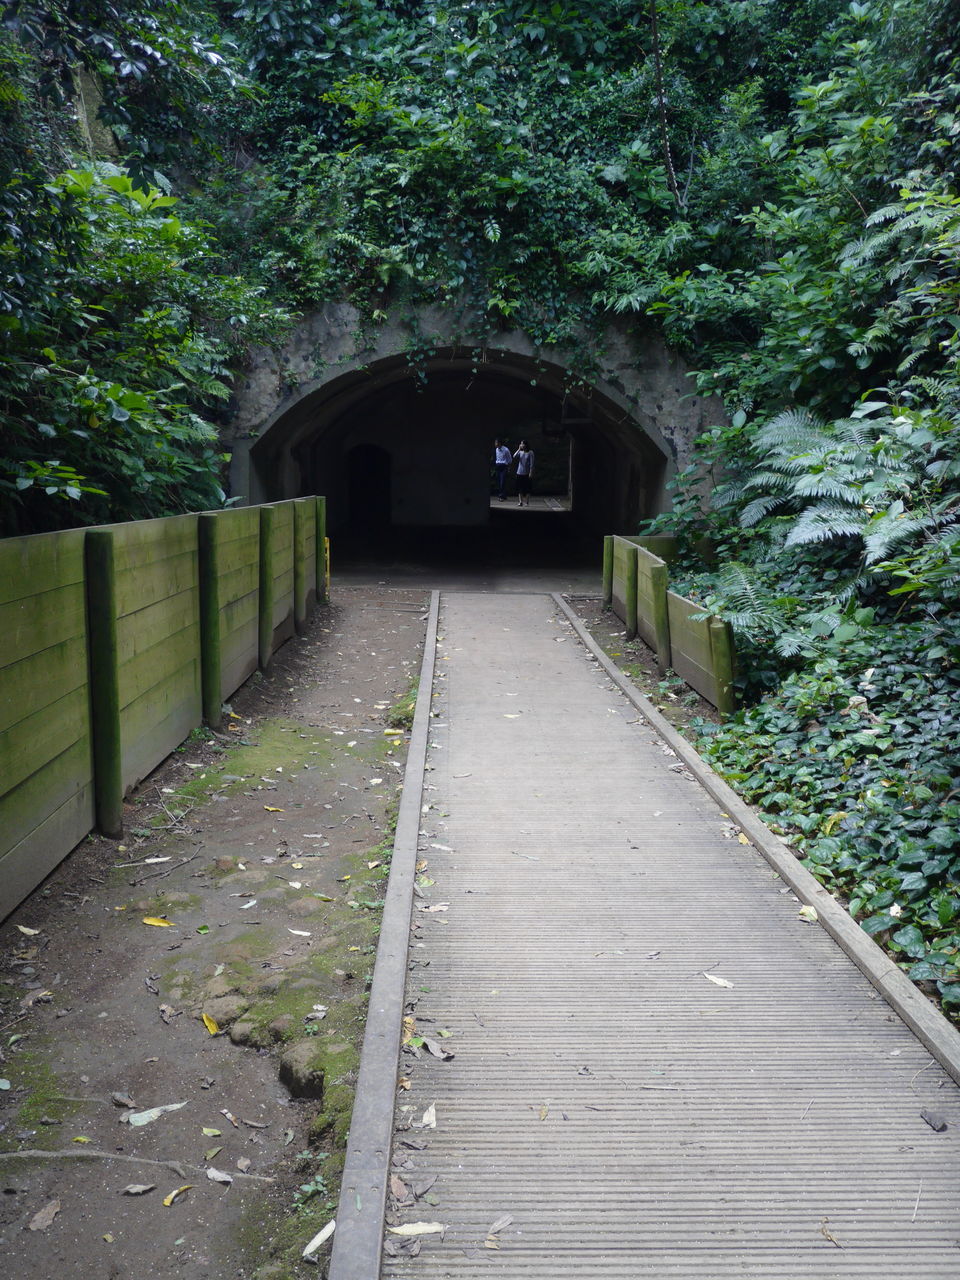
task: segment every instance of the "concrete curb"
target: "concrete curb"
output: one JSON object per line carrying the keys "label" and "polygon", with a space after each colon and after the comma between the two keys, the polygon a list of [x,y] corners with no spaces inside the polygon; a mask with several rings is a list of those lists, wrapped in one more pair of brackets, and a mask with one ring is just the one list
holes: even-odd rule
{"label": "concrete curb", "polygon": [[369,1003],[340,1196],[328,1280],[372,1280],[380,1274],[384,1219],[388,1186],[414,886],[421,819],[421,807],[435,663],[440,593],[434,590],[431,597],[414,721],[410,742]]}
{"label": "concrete curb", "polygon": [[617,687],[679,757],[701,785],[748,837],[751,843],[803,902],[816,907],[819,922],[955,1081],[960,1082],[960,1034],[940,1012],[802,864],[789,849],[699,755],[601,650],[567,602],[557,593],[552,593],[553,601]]}

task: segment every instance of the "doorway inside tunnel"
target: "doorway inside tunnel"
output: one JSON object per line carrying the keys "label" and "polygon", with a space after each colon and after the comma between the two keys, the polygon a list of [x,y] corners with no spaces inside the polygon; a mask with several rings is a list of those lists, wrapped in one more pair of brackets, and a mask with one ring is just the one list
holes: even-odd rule
{"label": "doorway inside tunnel", "polygon": [[[514,355],[482,361],[452,353],[435,357],[415,370],[401,357],[332,378],[277,416],[250,451],[255,492],[267,500],[319,492],[327,497],[328,529],[342,563],[355,549],[369,556],[377,549],[447,560],[522,559],[595,557],[601,533],[634,531],[640,520],[663,508],[668,459],[660,441],[600,388],[579,385],[571,391],[564,369]],[[498,437],[514,452],[523,439],[534,452],[533,498],[528,508],[516,504],[515,465],[510,468],[506,502],[497,501],[493,455]]]}

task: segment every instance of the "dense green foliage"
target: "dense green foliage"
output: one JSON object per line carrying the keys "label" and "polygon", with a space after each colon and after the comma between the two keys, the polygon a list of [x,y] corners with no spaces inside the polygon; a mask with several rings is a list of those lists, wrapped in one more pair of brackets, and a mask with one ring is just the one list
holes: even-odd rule
{"label": "dense green foliage", "polygon": [[[190,6],[175,0],[7,3],[0,52],[2,227],[0,231],[0,494],[8,530],[141,514],[218,501],[217,412],[245,343],[274,336],[290,311],[349,296],[372,326],[404,302],[447,301],[476,345],[496,326],[519,325],[545,345],[600,331],[611,314],[658,327],[692,364],[696,388],[722,396],[728,421],[705,435],[658,528],[680,538],[682,586],[736,625],[746,710],[706,739],[704,749],[914,973],[960,1005],[959,691],[960,513],[960,58],[952,0],[602,0],[441,4],[431,0],[205,0]],[[72,116],[82,72],[94,75],[118,150],[94,163]]]}

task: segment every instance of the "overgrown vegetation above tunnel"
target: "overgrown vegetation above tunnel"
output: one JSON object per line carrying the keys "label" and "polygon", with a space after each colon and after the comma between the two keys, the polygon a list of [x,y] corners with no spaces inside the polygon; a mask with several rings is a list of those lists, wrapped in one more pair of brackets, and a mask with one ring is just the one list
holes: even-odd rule
{"label": "overgrown vegetation above tunnel", "polygon": [[[396,306],[440,299],[484,318],[471,337],[479,349],[489,329],[516,325],[549,348],[613,313],[656,325],[697,371],[691,388],[722,396],[729,420],[699,440],[696,464],[677,481],[674,512],[656,525],[680,537],[685,586],[735,623],[741,640],[743,698],[760,705],[713,739],[713,754],[891,943],[952,1001],[959,1000],[960,858],[952,807],[960,783],[955,719],[960,583],[960,195],[960,66],[951,0],[643,0],[443,5],[427,0],[230,0],[139,0],[7,5],[0,48],[2,210],[0,305],[0,499],[7,533],[222,502],[216,429],[246,344],[278,336],[294,312],[348,297],[374,327]],[[112,130],[111,150],[94,161],[83,141],[95,123]],[[898,674],[892,683],[872,678],[885,665]]]}

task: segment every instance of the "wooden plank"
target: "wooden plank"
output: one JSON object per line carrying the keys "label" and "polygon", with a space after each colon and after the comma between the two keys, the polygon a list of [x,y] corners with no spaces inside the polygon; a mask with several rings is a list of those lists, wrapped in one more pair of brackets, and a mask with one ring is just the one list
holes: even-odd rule
{"label": "wooden plank", "polygon": [[145,706],[141,732],[135,732],[124,752],[124,791],[128,792],[151,773],[155,767],[180,745],[183,741],[202,721],[202,710],[199,686],[199,661],[197,667],[197,693],[194,701],[177,703],[167,708],[161,699],[156,706]]}
{"label": "wooden plank", "polygon": [[671,647],[671,662],[675,672],[715,706],[717,697],[717,684],[713,670],[709,626],[707,619],[699,622],[692,621],[688,615],[703,611],[702,607],[672,592],[668,592],[668,607]]}
{"label": "wooden plank", "polygon": [[67,640],[0,670],[0,731],[13,726],[77,689],[87,687],[87,654],[85,637],[79,636]]}
{"label": "wooden plank", "polygon": [[219,593],[222,607],[231,601],[251,594],[255,595],[259,588],[259,567],[258,558],[254,557],[248,564],[241,565],[221,572]]}
{"label": "wooden plank", "polygon": [[0,540],[0,605],[45,591],[54,586],[65,586],[82,583],[84,579],[83,546],[84,530],[68,530],[54,533],[30,535]]}
{"label": "wooden plank", "polygon": [[240,628],[250,625],[255,627],[259,612],[258,592],[256,590],[250,593],[232,600],[225,604],[221,610],[221,635],[225,636]]}
{"label": "wooden plank", "polygon": [[258,668],[258,648],[255,637],[254,643],[250,645],[244,650],[239,650],[230,661],[224,660],[222,667],[221,698],[227,700],[233,692],[241,686]]}
{"label": "wooden plank", "polygon": [[[60,754],[47,761],[35,772],[22,780],[0,799],[0,855],[17,844],[81,788],[92,786],[92,755],[89,740],[83,739],[70,745]],[[94,825],[93,795],[91,789],[90,802],[89,828]]]}
{"label": "wooden plank", "polygon": [[101,527],[114,532],[117,576],[131,569],[148,565],[157,559],[188,553],[196,548],[196,515],[190,514],[121,523]]}
{"label": "wooden plank", "polygon": [[0,917],[6,916],[27,897],[91,830],[93,822],[92,788],[88,783],[76,791],[0,859]]}
{"label": "wooden plank", "polygon": [[118,619],[118,635],[121,663],[153,647],[165,637],[174,635],[192,626],[199,626],[199,591],[187,590],[175,596],[166,597],[134,613]]}
{"label": "wooden plank", "polygon": [[65,640],[85,634],[85,605],[82,585],[71,584],[0,605],[0,634],[2,641],[1,667],[17,662],[30,655],[59,644]]}
{"label": "wooden plank", "polygon": [[160,638],[156,645],[132,657],[120,665],[120,705],[122,711],[144,693],[165,682],[177,687],[183,678],[182,673],[185,669],[199,662],[199,626],[193,625],[172,636]]}
{"label": "wooden plank", "polygon": [[132,567],[122,573],[118,572],[116,590],[118,619],[134,613],[157,602],[190,590],[199,591],[198,554],[194,551],[188,554],[179,554],[140,568]]}
{"label": "wooden plank", "polygon": [[87,738],[89,733],[89,708],[86,689],[76,689],[55,702],[5,730],[0,736],[0,787],[4,795],[74,744]]}

